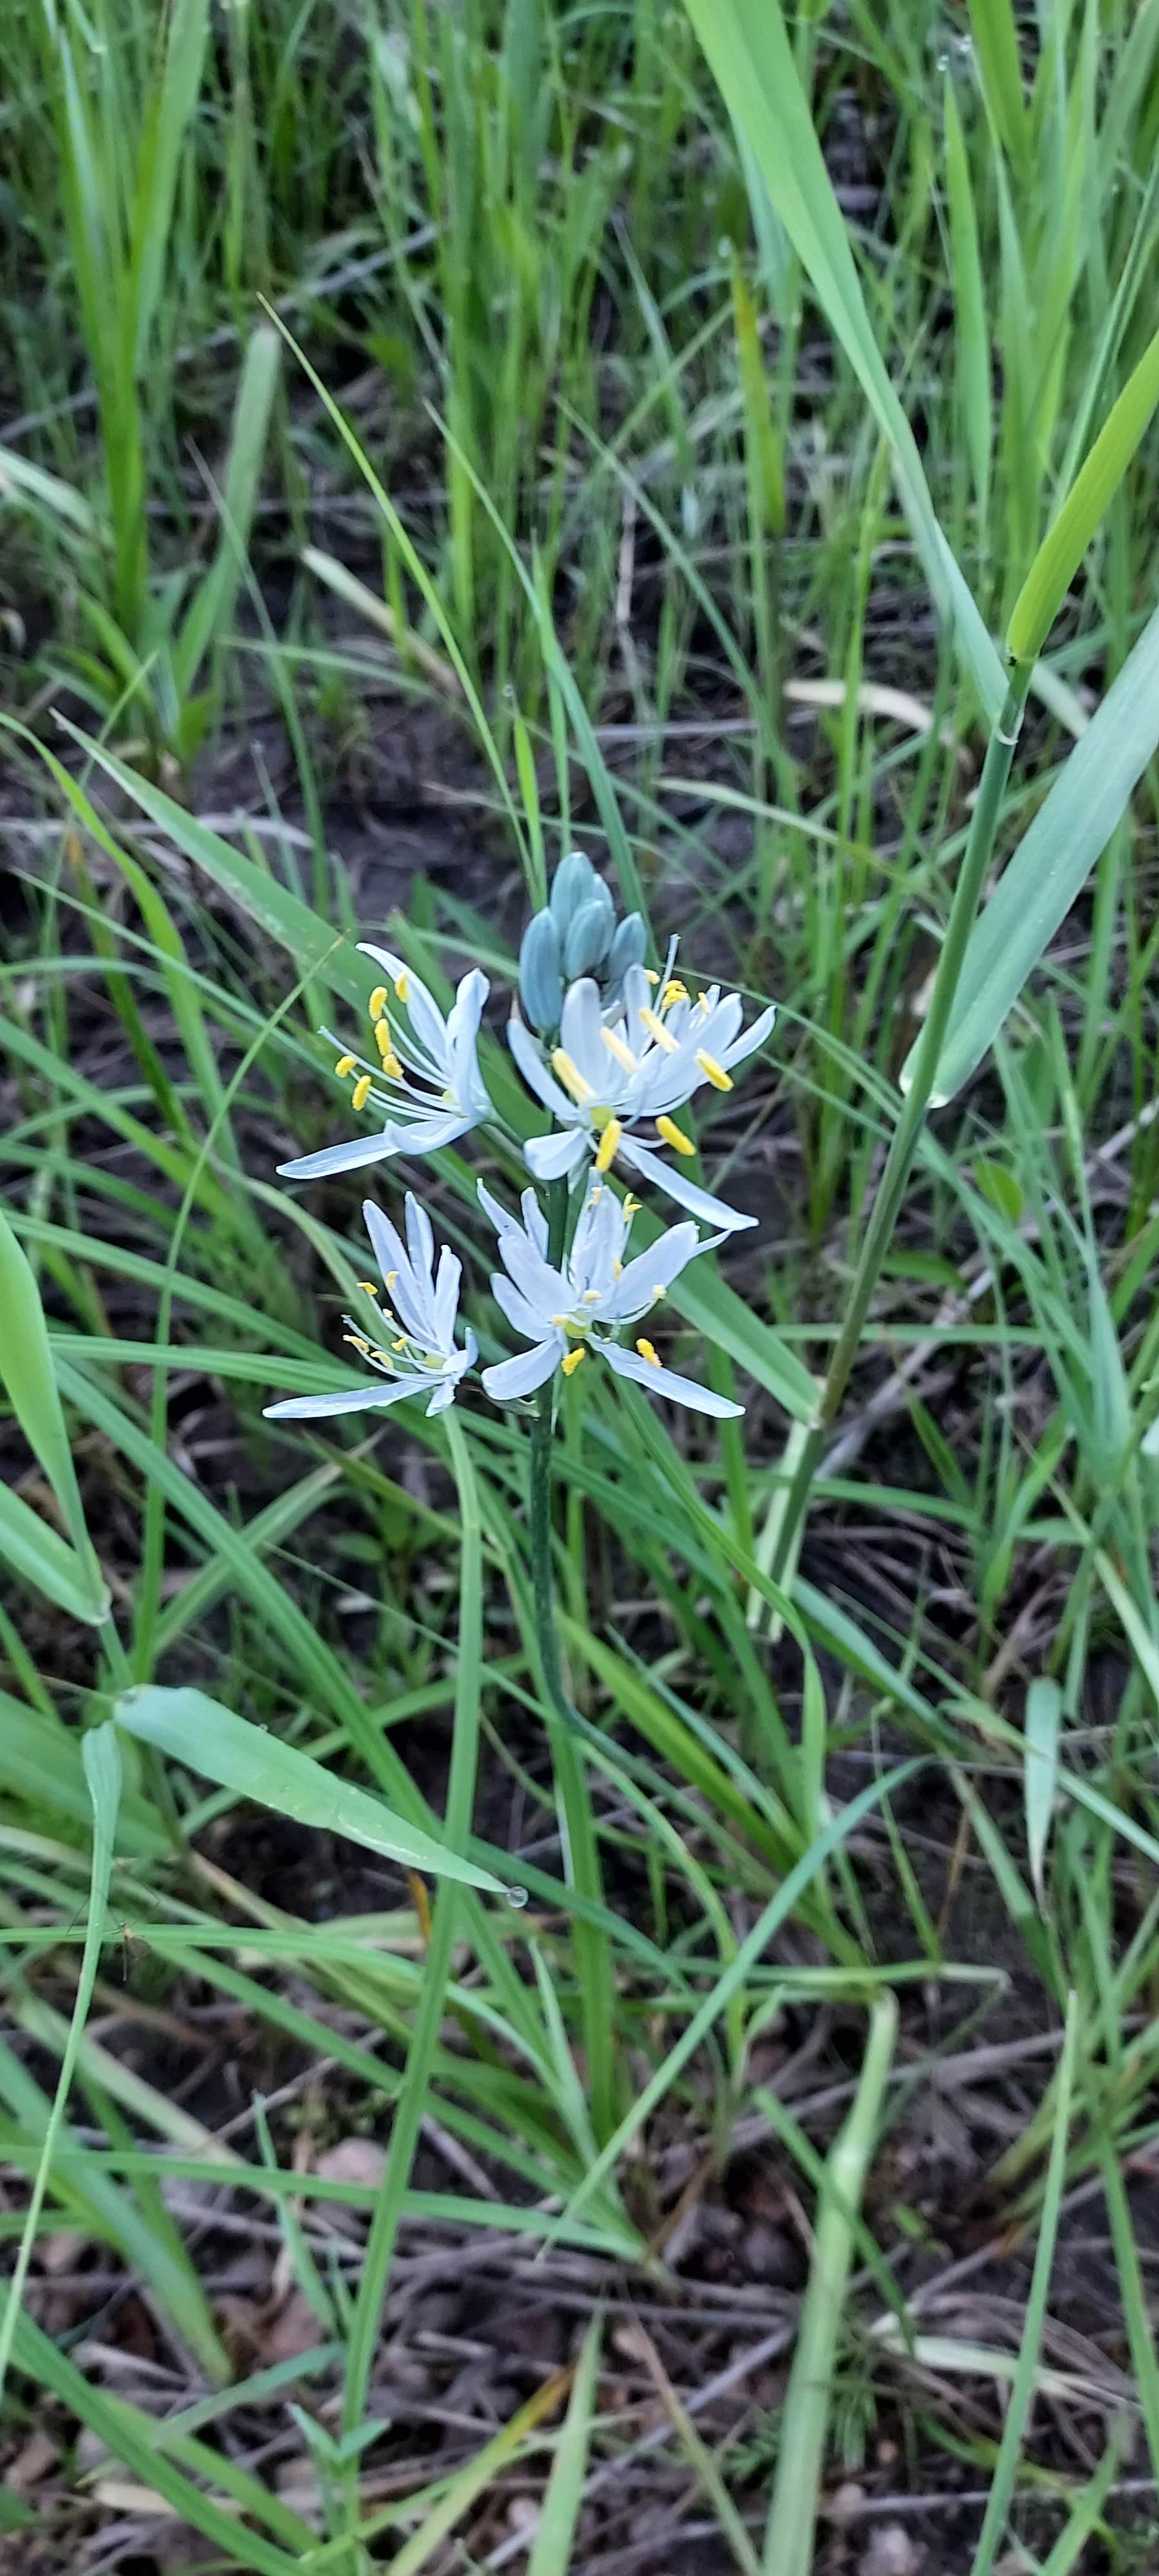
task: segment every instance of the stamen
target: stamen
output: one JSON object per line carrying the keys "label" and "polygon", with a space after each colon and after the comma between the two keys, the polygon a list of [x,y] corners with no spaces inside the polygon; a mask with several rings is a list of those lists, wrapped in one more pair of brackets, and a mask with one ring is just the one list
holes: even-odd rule
{"label": "stamen", "polygon": [[665,1297],[667,1293],[666,1286],[662,1283],[657,1283],[651,1291],[653,1302],[657,1302]]}
{"label": "stamen", "polygon": [[338,1077],[345,1078],[353,1071],[357,1061],[356,1055],[352,1053],[345,1053],[336,1061],[335,1072]]}
{"label": "stamen", "polygon": [[639,1210],[641,1202],[628,1192],[622,1204],[625,1224],[629,1224]]}
{"label": "stamen", "polygon": [[563,1374],[569,1377],[574,1373],[586,1355],[586,1347],[582,1343],[566,1354],[561,1364]]}
{"label": "stamen", "polygon": [[643,969],[646,980],[653,986],[659,985],[660,977],[658,971],[654,969],[648,969]]}
{"label": "stamen", "polygon": [[370,1354],[378,1363],[387,1369],[393,1371],[394,1363],[390,1353],[380,1348],[375,1347]]}
{"label": "stamen", "polygon": [[617,1257],[612,1260],[613,1276],[617,1279],[621,1278],[623,1274],[624,1265],[621,1259]]}
{"label": "stamen", "polygon": [[397,998],[405,1005],[409,1002],[410,992],[410,980],[408,972],[404,967],[394,980],[394,988]]}
{"label": "stamen", "polygon": [[396,1281],[399,1274],[397,1268],[389,1271],[386,1275],[386,1285],[389,1293],[393,1293]]}
{"label": "stamen", "polygon": [[364,1074],[359,1077],[352,1090],[352,1105],[355,1111],[359,1111],[363,1108],[371,1090],[371,1080],[370,1075]]}
{"label": "stamen", "polygon": [[644,1336],[637,1339],[635,1347],[648,1364],[659,1369],[662,1364],[652,1342]]}
{"label": "stamen", "polygon": [[362,1290],[377,1301],[378,1291],[376,1283],[361,1280],[358,1284]]}
{"label": "stamen", "polygon": [[696,1052],[695,1062],[710,1083],[719,1091],[729,1091],[734,1087],[732,1078],[717,1060],[702,1049]]}
{"label": "stamen", "polygon": [[355,1332],[349,1332],[343,1335],[343,1340],[357,1349],[364,1355],[369,1354],[371,1346],[367,1337]]}
{"label": "stamen", "polygon": [[603,1132],[595,1157],[595,1167],[601,1174],[608,1170],[619,1147],[623,1131],[622,1122],[612,1116]]}
{"label": "stamen", "polygon": [[587,1303],[593,1303],[598,1302],[601,1294],[600,1290],[596,1288],[590,1288],[583,1292],[582,1302]]}
{"label": "stamen", "polygon": [[656,1118],[656,1127],[658,1135],[678,1153],[684,1156],[691,1156],[695,1154],[696,1149],[694,1144],[676,1125],[673,1119],[666,1114]]}
{"label": "stamen", "polygon": [[552,1052],[551,1064],[558,1077],[580,1106],[591,1101],[596,1097],[594,1089],[581,1072],[571,1056],[560,1046]]}
{"label": "stamen", "polygon": [[661,1008],[668,1009],[678,1000],[688,1001],[689,997],[686,986],[677,978],[670,978],[664,987],[661,997]]}
{"label": "stamen", "polygon": [[634,1074],[639,1068],[637,1058],[617,1031],[607,1026],[601,1026],[602,1041],[616,1060],[627,1073]]}
{"label": "stamen", "polygon": [[370,997],[368,1008],[372,1021],[377,1022],[385,1009],[388,998],[388,991],[385,985],[381,984],[375,988]]}
{"label": "stamen", "polygon": [[406,1335],[400,1337],[392,1344],[392,1349],[396,1352],[400,1352],[406,1348]]}
{"label": "stamen", "polygon": [[648,1005],[641,1005],[639,1012],[639,1016],[647,1032],[665,1052],[678,1052],[678,1041],[665,1026],[658,1014]]}

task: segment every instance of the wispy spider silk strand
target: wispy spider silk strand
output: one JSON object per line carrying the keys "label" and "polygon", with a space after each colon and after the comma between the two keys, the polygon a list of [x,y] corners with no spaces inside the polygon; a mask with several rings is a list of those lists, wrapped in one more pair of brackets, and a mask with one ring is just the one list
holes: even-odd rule
{"label": "wispy spider silk strand", "polygon": [[1032,665],[1017,665],[1010,676],[1005,703],[990,738],[911,1081],[904,1095],[858,1259],[847,1307],[824,1381],[817,1417],[804,1442],[786,1498],[770,1574],[778,1582],[790,1565],[816,1473],[857,1357],[872,1298],[896,1225],[934,1089],[937,1068],[995,840],[1004,795],[1022,719]]}
{"label": "wispy spider silk strand", "polygon": [[[459,1924],[461,1889],[455,1881],[443,1880],[436,1896],[423,1981],[401,2087],[396,2102],[385,2169],[370,2228],[348,2340],[342,2410],[342,2433],[355,2433],[364,2422],[369,2384],[400,2221],[437,2052],[446,1991]],[[452,1409],[443,1417],[458,1494],[461,1530],[459,1625],[453,1729],[444,1832],[451,1850],[464,1850],[471,1830],[477,1768],[482,1657],[482,1572],[481,1521],[475,1477],[464,1432]]]}
{"label": "wispy spider silk strand", "polygon": [[[556,1619],[552,1553],[552,1487],[555,1381],[552,1375],[539,1390],[531,1434],[529,1468],[529,1534],[536,1641],[546,1703],[551,1752],[561,1811],[567,1877],[578,1893],[602,1908],[603,1886],[597,1837],[576,1731],[577,1718],[563,1678]],[[609,1943],[600,1925],[576,1916],[574,1934],[593,2130],[600,2144],[615,2127],[616,2107],[612,2039],[616,2001]],[[548,1262],[557,1269],[563,1258],[567,1230],[568,1182],[558,1180],[547,1187]]]}

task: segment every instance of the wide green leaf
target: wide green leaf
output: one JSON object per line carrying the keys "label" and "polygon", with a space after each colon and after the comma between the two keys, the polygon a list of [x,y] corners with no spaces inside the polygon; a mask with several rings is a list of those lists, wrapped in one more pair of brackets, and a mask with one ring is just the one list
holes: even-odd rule
{"label": "wide green leaf", "polygon": [[413,1827],[379,1800],[195,1689],[146,1686],[126,1692],[115,1704],[116,1719],[128,1732],[221,1785],[298,1822],[345,1837],[404,1866],[498,1893],[501,1883]]}
{"label": "wide green leaf", "polygon": [[738,133],[747,144],[826,317],[862,387],[893,456],[898,484],[930,588],[942,614],[952,617],[961,651],[990,722],[996,721],[1005,700],[1005,681],[1000,658],[935,513],[917,445],[890,378],[871,324],[846,226],[824,161],[779,0],[686,0],[688,12]]}
{"label": "wide green leaf", "polygon": [[[26,1256],[5,1216],[0,1210],[0,1378],[18,1422],[53,1491],[71,1537],[71,1548],[45,1527],[43,1589],[85,1623],[100,1625],[108,1615],[109,1597],[87,1531],[56,1380],[51,1349],[36,1280]],[[27,1525],[36,1517],[23,1505],[7,1511],[0,1535],[19,1556],[26,1552],[34,1534]],[[71,1598],[62,1600],[61,1583],[65,1584]]]}
{"label": "wide green leaf", "polygon": [[[934,1097],[939,1105],[951,1099],[979,1065],[1119,822],[1135,786],[1159,744],[1159,612],[1157,608],[1088,727],[1064,763],[971,933],[935,1078]],[[912,1073],[916,1046],[902,1070],[903,1089]]]}
{"label": "wide green leaf", "polygon": [[1159,401],[1159,335],[1156,331],[1079,470],[1054,521],[1040,545],[1012,611],[1007,637],[1010,654],[1017,661],[1033,661],[1045,640],[1085,554],[1146,431]]}

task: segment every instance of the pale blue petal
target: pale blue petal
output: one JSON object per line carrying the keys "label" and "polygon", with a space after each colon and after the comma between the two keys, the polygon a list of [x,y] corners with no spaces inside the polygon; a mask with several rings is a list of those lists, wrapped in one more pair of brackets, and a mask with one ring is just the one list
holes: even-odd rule
{"label": "pale blue petal", "polygon": [[311,1419],[390,1407],[406,1397],[425,1389],[430,1381],[415,1375],[409,1375],[397,1382],[325,1394],[303,1396],[282,1400],[263,1408],[264,1416],[273,1419]]}
{"label": "pale blue petal", "polygon": [[534,1392],[550,1377],[562,1357],[564,1348],[563,1336],[559,1335],[482,1372],[482,1384],[488,1395],[497,1402],[504,1402]]}
{"label": "pale blue petal", "polygon": [[552,1267],[521,1229],[507,1230],[499,1239],[499,1259],[517,1287],[543,1317],[568,1310],[571,1300],[570,1288],[559,1271]]}
{"label": "pale blue petal", "polygon": [[619,1087],[619,1070],[602,1040],[603,1019],[598,985],[594,979],[585,976],[569,984],[563,1003],[560,1028],[561,1045],[591,1088],[595,1099],[606,1101]]}
{"label": "pale blue petal", "polygon": [[774,1006],[769,1006],[750,1027],[729,1043],[723,1051],[714,1049],[726,1070],[745,1059],[764,1043],[775,1025],[776,1013]]}
{"label": "pale blue petal", "polygon": [[481,1177],[476,1183],[479,1201],[498,1235],[502,1235],[513,1228],[518,1229],[519,1220],[496,1199]]}
{"label": "pale blue petal", "polygon": [[529,1302],[507,1277],[500,1273],[495,1273],[491,1275],[492,1291],[498,1305],[513,1329],[529,1341],[539,1341],[550,1318]]}
{"label": "pale blue petal", "polygon": [[388,1159],[400,1151],[399,1130],[389,1126],[379,1134],[348,1139],[342,1143],[294,1159],[277,1167],[278,1176],[297,1180],[317,1178],[332,1173],[350,1171]]}
{"label": "pale blue petal", "polygon": [[407,1192],[404,1203],[407,1245],[416,1281],[427,1296],[431,1293],[434,1259],[434,1237],[430,1219],[425,1209],[412,1192]]}
{"label": "pale blue petal", "polygon": [[513,1016],[507,1023],[507,1036],[509,1047],[524,1081],[554,1116],[569,1123],[575,1116],[575,1106],[546,1066],[535,1041],[520,1018]]}
{"label": "pale blue petal", "polygon": [[756,1217],[733,1208],[687,1179],[676,1163],[668,1164],[656,1153],[638,1143],[635,1138],[624,1135],[617,1148],[619,1159],[628,1163],[646,1179],[688,1209],[690,1213],[726,1234],[752,1227],[757,1223]]}
{"label": "pale blue petal", "polygon": [[668,1229],[649,1247],[628,1263],[607,1300],[609,1313],[622,1319],[644,1314],[652,1303],[657,1290],[667,1288],[689,1262],[699,1253],[710,1248],[710,1241],[699,1237],[693,1223],[682,1223]]}
{"label": "pale blue petal", "polygon": [[552,1180],[574,1171],[591,1151],[595,1138],[581,1127],[571,1127],[562,1133],[526,1140],[524,1151],[528,1167],[540,1180]]}
{"label": "pale blue petal", "polygon": [[641,1383],[651,1394],[662,1394],[687,1408],[715,1418],[734,1418],[743,1414],[744,1407],[677,1373],[649,1361],[636,1351],[609,1344],[603,1346],[602,1354],[616,1375]]}
{"label": "pale blue petal", "polygon": [[409,1271],[409,1262],[401,1239],[392,1222],[374,1202],[368,1199],[363,1202],[362,1213],[377,1264],[384,1283],[391,1272]]}
{"label": "pale blue petal", "polygon": [[462,1274],[462,1262],[449,1247],[444,1246],[440,1254],[433,1301],[433,1309],[436,1332],[433,1348],[445,1352],[451,1348],[458,1307]]}

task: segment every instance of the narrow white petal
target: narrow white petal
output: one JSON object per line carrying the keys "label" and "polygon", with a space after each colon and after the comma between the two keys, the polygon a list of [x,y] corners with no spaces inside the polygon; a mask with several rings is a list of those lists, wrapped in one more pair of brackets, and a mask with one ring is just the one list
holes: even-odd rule
{"label": "narrow white petal", "polygon": [[407,1192],[404,1204],[407,1244],[416,1279],[429,1295],[432,1285],[434,1254],[434,1236],[430,1219],[424,1207],[412,1192]]}
{"label": "narrow white petal", "polygon": [[492,1273],[491,1288],[497,1303],[514,1330],[530,1341],[539,1342],[549,1319],[522,1294],[503,1273]]}
{"label": "narrow white petal", "polygon": [[440,1254],[433,1301],[436,1336],[432,1348],[449,1353],[452,1346],[462,1278],[462,1265],[458,1256],[445,1245]]}
{"label": "narrow white petal", "polygon": [[609,1344],[603,1347],[603,1356],[617,1375],[640,1383],[651,1393],[665,1395],[687,1408],[715,1418],[733,1418],[743,1414],[744,1408],[689,1379],[660,1365],[653,1364],[637,1351]]}
{"label": "narrow white petal", "polygon": [[771,1033],[775,1023],[776,1013],[774,1006],[769,1006],[753,1023],[728,1045],[720,1055],[720,1060],[726,1070],[743,1060],[763,1044]]}
{"label": "narrow white petal", "polygon": [[710,1248],[709,1241],[700,1239],[693,1223],[681,1223],[667,1230],[651,1245],[628,1264],[609,1295],[608,1313],[624,1319],[644,1314],[652,1304],[657,1290],[666,1288],[698,1253]]}
{"label": "narrow white petal", "polygon": [[374,1201],[368,1199],[363,1202],[362,1213],[377,1264],[384,1284],[389,1273],[410,1267],[401,1238],[392,1222]]}
{"label": "narrow white petal", "polygon": [[602,1013],[598,986],[593,978],[583,977],[569,985],[562,1005],[560,1039],[563,1050],[570,1056],[584,1080],[590,1085],[595,1099],[606,1103],[617,1096],[623,1077],[602,1040]]}
{"label": "narrow white petal", "polygon": [[482,1371],[482,1384],[488,1395],[497,1402],[505,1402],[534,1391],[550,1377],[563,1354],[564,1344],[560,1335],[510,1359]]}
{"label": "narrow white petal", "polygon": [[298,1180],[321,1177],[329,1173],[350,1171],[388,1159],[400,1151],[400,1130],[389,1126],[378,1134],[351,1138],[339,1144],[294,1159],[277,1167],[279,1176]]}
{"label": "narrow white petal", "polygon": [[755,1226],[758,1218],[737,1210],[685,1178],[677,1163],[670,1164],[626,1134],[620,1141],[618,1155],[655,1186],[664,1191],[692,1214],[726,1234]]}

